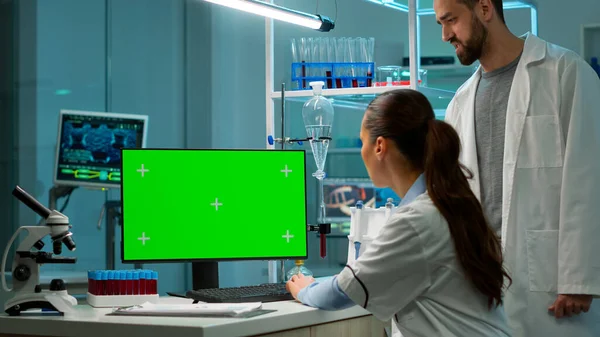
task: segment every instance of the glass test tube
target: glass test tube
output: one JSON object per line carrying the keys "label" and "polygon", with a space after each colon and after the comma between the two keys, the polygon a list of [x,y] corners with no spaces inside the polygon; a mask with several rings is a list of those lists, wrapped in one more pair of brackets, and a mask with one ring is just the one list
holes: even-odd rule
{"label": "glass test tube", "polygon": [[119,295],[127,295],[126,280],[126,271],[119,271]]}
{"label": "glass test tube", "polygon": [[133,272],[129,271],[127,271],[126,274],[126,294],[128,295],[132,295],[133,293]]}
{"label": "glass test tube", "polygon": [[152,289],[152,271],[148,270],[147,270],[143,273],[145,274],[146,284],[146,294],[153,294]]}
{"label": "glass test tube", "polygon": [[133,286],[133,295],[139,295],[140,282],[139,271],[134,271],[132,272]]}
{"label": "glass test tube", "polygon": [[103,295],[102,296],[106,295],[107,282],[108,278],[108,272],[106,271],[101,271],[100,275],[101,275],[100,287],[98,288],[100,292],[99,295]]}
{"label": "glass test tube", "polygon": [[152,294],[157,294],[158,280],[158,273],[155,271],[153,271],[152,274],[152,281],[151,286]]}
{"label": "glass test tube", "polygon": [[140,270],[142,271],[139,271],[139,294],[142,295],[146,295],[146,274],[144,270]]}
{"label": "glass test tube", "polygon": [[107,272],[107,277],[106,292],[105,294],[110,296],[114,294],[113,286],[114,280],[114,270],[113,272],[112,270]]}
{"label": "glass test tube", "polygon": [[95,280],[94,276],[95,276],[93,271],[88,271],[88,293],[93,294],[94,294],[95,290]]}

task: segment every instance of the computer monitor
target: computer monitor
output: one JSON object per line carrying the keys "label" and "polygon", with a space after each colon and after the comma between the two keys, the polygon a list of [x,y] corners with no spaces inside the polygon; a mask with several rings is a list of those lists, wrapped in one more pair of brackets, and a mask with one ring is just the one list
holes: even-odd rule
{"label": "computer monitor", "polygon": [[306,157],[304,150],[142,149],[122,149],[122,227],[121,254],[123,263],[196,261],[307,259]]}
{"label": "computer monitor", "polygon": [[59,118],[58,137],[55,162],[54,179],[54,185],[81,186],[91,188],[120,188],[121,180],[121,148],[145,148],[148,123],[148,116],[144,115],[65,110],[61,110]]}

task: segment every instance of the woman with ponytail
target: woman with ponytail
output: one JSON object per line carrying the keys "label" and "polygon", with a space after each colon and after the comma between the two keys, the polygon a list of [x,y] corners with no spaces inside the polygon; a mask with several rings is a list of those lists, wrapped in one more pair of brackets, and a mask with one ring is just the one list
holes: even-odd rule
{"label": "woman with ponytail", "polygon": [[287,284],[288,291],[301,303],[327,310],[340,309],[359,304],[382,321],[392,320],[404,337],[430,337],[511,336],[502,305],[504,286],[510,284],[510,278],[504,270],[500,240],[488,224],[480,204],[468,185],[469,171],[459,163],[460,142],[457,134],[451,126],[436,119],[429,101],[418,91],[402,89],[384,93],[371,102],[364,115],[360,135],[363,144],[361,155],[374,186],[392,188],[402,199],[400,206],[383,227],[371,246],[354,262],[328,281],[321,282],[299,275],[293,277]]}

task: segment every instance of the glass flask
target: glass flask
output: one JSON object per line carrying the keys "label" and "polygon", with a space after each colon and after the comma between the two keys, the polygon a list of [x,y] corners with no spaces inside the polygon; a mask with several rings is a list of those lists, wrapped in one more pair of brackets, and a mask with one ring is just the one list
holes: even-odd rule
{"label": "glass flask", "polygon": [[310,270],[304,266],[304,261],[302,260],[296,260],[295,263],[295,267],[294,267],[287,272],[286,277],[286,281],[290,280],[292,276],[300,274],[302,274],[307,277],[313,277],[313,273]]}

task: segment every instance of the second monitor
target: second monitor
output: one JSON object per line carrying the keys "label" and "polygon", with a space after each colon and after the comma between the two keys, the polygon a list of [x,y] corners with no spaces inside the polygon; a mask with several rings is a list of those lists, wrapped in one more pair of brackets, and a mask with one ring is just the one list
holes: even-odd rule
{"label": "second monitor", "polygon": [[121,189],[123,206],[122,245],[122,261],[132,263],[213,260],[251,260],[306,259],[307,254],[306,160],[304,151],[258,150],[164,149],[122,149],[122,185]]}
{"label": "second monitor", "polygon": [[144,115],[81,111],[61,110],[59,120],[59,128],[56,155],[54,181],[54,185],[83,186],[90,188],[119,188],[121,183],[121,148],[140,148],[145,147],[148,120],[148,116]]}

